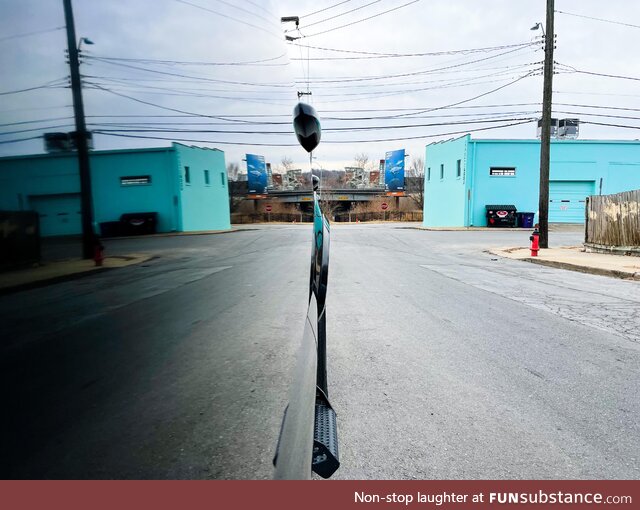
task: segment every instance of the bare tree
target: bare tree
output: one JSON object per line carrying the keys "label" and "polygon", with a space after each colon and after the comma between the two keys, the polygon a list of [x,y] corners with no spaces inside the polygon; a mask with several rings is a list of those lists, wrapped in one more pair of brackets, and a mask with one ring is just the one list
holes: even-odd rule
{"label": "bare tree", "polygon": [[424,177],[424,161],[422,157],[416,157],[418,158],[413,158],[409,167],[409,171],[407,172],[408,176],[413,177]]}
{"label": "bare tree", "polygon": [[419,157],[417,158],[413,158],[407,172],[408,176],[406,184],[406,189],[409,196],[419,209],[423,211],[424,205],[424,177],[425,175],[424,162],[423,158]]}
{"label": "bare tree", "polygon": [[286,171],[294,169],[294,164],[293,160],[289,157],[287,156],[283,156],[281,160],[281,166],[284,170],[286,173]]}
{"label": "bare tree", "polygon": [[371,161],[367,153],[362,152],[355,155],[354,158],[354,166],[370,171],[375,169],[375,164]]}
{"label": "bare tree", "polygon": [[239,164],[234,162],[232,163],[228,163],[227,168],[227,172],[228,180],[232,182],[234,182],[237,180],[240,168]]}

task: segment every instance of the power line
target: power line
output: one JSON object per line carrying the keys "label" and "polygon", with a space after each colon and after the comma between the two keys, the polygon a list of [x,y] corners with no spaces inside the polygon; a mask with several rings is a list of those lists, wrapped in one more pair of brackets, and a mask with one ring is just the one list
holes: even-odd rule
{"label": "power line", "polygon": [[240,62],[217,62],[195,61],[163,60],[158,59],[132,58],[112,57],[99,55],[87,54],[85,58],[90,59],[95,58],[103,61],[126,62],[130,62],[146,64],[178,65],[209,66],[286,66],[291,64],[288,62],[284,63],[266,64],[287,56],[286,52],[277,56],[259,60]]}
{"label": "power line", "polygon": [[[399,129],[411,129],[429,127],[436,127],[460,125],[481,124],[501,122],[528,121],[536,120],[536,118],[530,117],[524,118],[472,119],[468,120],[428,123],[409,124],[401,125],[387,125],[352,127],[345,127],[323,128],[323,132],[340,132],[345,133],[367,131],[392,130]],[[101,133],[112,133],[114,132],[123,133],[214,133],[219,134],[264,135],[287,135],[291,134],[291,130],[282,131],[240,130],[202,129],[176,129],[168,127],[157,128],[100,128]]]}
{"label": "power line", "polygon": [[401,114],[391,117],[401,117],[412,116],[417,114],[426,113],[439,110],[461,105],[489,95],[515,84],[528,77],[532,75],[532,73],[528,73],[508,83],[473,97],[460,101],[439,107],[428,109],[418,112],[411,114]]}
{"label": "power line", "polygon": [[592,72],[574,69],[573,73],[574,72],[581,74],[612,78],[616,79],[620,79],[636,81],[640,81],[640,78],[636,77],[632,77],[619,75],[615,75],[602,73]]}
{"label": "power line", "polygon": [[189,2],[185,0],[173,0],[176,2],[190,6],[208,12],[212,13],[217,15],[237,22],[251,27],[262,31],[280,40],[283,38],[280,34],[276,34],[264,28],[226,14],[224,14],[218,11]]}
{"label": "power line", "polygon": [[61,78],[59,79],[53,80],[41,85],[22,89],[14,90],[10,91],[0,92],[0,96],[6,95],[10,95],[20,93],[41,89],[48,88],[54,88],[57,84],[61,84],[62,82],[66,82],[66,78]]}
{"label": "power line", "polygon": [[[293,46],[301,46],[307,48],[346,53],[352,53],[362,55],[361,57],[323,57],[309,58],[313,61],[334,60],[352,60],[369,59],[392,58],[418,57],[433,56],[441,56],[461,54],[470,54],[483,52],[500,51],[498,50],[520,47],[529,47],[538,43],[527,42],[516,44],[456,50],[450,50],[434,52],[402,53],[390,53],[368,52],[337,49],[326,48],[306,45],[299,45],[293,44]],[[292,60],[298,60],[294,58]]]}
{"label": "power line", "polygon": [[8,140],[4,140],[0,141],[0,144],[7,144],[20,142],[42,138],[42,136],[34,136],[32,137],[22,138],[18,139]]}
{"label": "power line", "polygon": [[590,121],[582,121],[581,124],[589,124],[602,126],[611,127],[621,128],[632,129],[640,129],[640,126],[621,125],[619,124],[602,123]]}
{"label": "power line", "polygon": [[[368,143],[398,141],[418,139],[425,139],[448,136],[465,133],[469,133],[499,129],[531,123],[531,119],[523,121],[488,127],[434,134],[409,137],[378,139],[350,140],[323,140],[323,144],[345,144]],[[95,130],[94,133],[109,136],[114,136],[128,138],[153,139],[182,142],[203,143],[222,145],[253,146],[288,147],[297,147],[299,144],[252,143],[242,142],[220,141],[171,137],[172,138],[152,136],[109,133],[104,133],[99,130]]]}
{"label": "power line", "polygon": [[[129,95],[123,94],[101,86],[96,84],[93,84],[96,88],[120,97],[128,99],[132,101],[169,111],[172,111],[178,113],[186,114],[198,117],[209,118],[213,118],[221,120],[227,120],[227,117],[202,114],[197,113],[164,106],[154,103],[142,100]],[[246,121],[238,120],[231,120],[231,122],[243,123]]]}
{"label": "power line", "polygon": [[0,127],[7,127],[17,125],[29,124],[49,122],[63,120],[69,120],[75,118],[71,116],[66,117],[58,117],[45,119],[33,120],[23,121],[8,123],[0,124]]}
{"label": "power line", "polygon": [[52,32],[65,29],[64,25],[59,27],[57,27],[46,29],[30,32],[18,34],[10,35],[12,36],[7,36],[0,38],[0,42],[20,38],[27,37],[40,34]]}
{"label": "power line", "polygon": [[[346,77],[338,77],[330,79],[318,78],[310,81],[313,83],[335,83],[370,81],[381,80],[386,79],[420,75],[427,74],[432,74],[437,72],[451,69],[455,69],[476,63],[485,61],[511,54],[526,48],[528,46],[523,46],[493,55],[474,60],[466,61],[452,65],[436,68],[413,72],[388,75],[367,76],[358,78]],[[533,42],[530,46],[534,44]]]}
{"label": "power line", "polygon": [[320,32],[300,37],[303,38],[307,38],[312,37],[330,32],[337,30],[355,25],[360,23],[383,15],[400,9],[410,5],[416,3],[421,0],[413,0],[404,4],[371,16],[340,26],[329,29]]}
{"label": "power line", "polygon": [[340,5],[350,2],[352,0],[345,0],[338,3],[310,13],[300,16],[300,20],[301,19],[312,16],[319,13],[332,9]]}
{"label": "power line", "polygon": [[583,108],[600,109],[604,109],[624,111],[640,111],[640,108],[617,107],[613,106],[593,105],[585,105],[569,103],[555,103],[556,106],[561,106],[576,107]]}
{"label": "power line", "polygon": [[610,20],[573,13],[571,13],[559,10],[555,10],[556,13],[577,17],[608,23],[614,24],[621,25],[634,28],[640,28],[640,25],[631,24],[618,21]]}
{"label": "power line", "polygon": [[114,62],[102,59],[98,57],[91,57],[95,60],[112,65],[158,74],[210,82],[240,85],[247,85],[259,87],[286,87],[293,88],[295,84],[271,84],[255,83],[224,80],[204,77],[192,76],[164,71],[155,70],[146,68],[123,63],[121,62]]}
{"label": "power line", "polygon": [[46,131],[55,129],[59,129],[73,127],[73,123],[64,124],[42,127],[25,129],[19,130],[0,132],[0,136],[10,135],[30,132],[37,131]]}
{"label": "power line", "polygon": [[344,16],[351,13],[365,8],[377,3],[381,2],[383,0],[375,0],[369,3],[344,12],[331,17],[320,20],[304,26],[302,28],[306,29],[312,26],[330,21],[337,18]]}

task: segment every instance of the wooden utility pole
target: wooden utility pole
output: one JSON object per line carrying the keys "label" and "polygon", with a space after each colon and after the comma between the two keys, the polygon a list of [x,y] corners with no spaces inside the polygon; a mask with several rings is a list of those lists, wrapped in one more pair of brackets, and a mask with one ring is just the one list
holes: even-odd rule
{"label": "wooden utility pole", "polygon": [[544,66],[543,107],[541,138],[540,173],[539,208],[539,238],[540,248],[548,249],[548,226],[549,192],[550,146],[552,105],[552,83],[554,68],[553,58],[555,41],[554,24],[554,0],[547,0],[546,7],[545,61]]}
{"label": "wooden utility pole", "polygon": [[96,239],[93,227],[93,209],[89,158],[87,134],[81,87],[81,81],[79,69],[78,44],[76,37],[71,0],[63,0],[68,44],[68,51],[76,130],[75,131],[75,140],[78,157],[80,184],[81,204],[83,258],[88,259],[93,258]]}

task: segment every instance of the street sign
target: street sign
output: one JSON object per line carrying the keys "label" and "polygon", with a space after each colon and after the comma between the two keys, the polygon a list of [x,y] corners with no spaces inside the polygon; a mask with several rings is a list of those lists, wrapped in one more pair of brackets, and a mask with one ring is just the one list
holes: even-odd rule
{"label": "street sign", "polygon": [[270,213],[272,210],[272,206],[271,204],[267,204],[265,207],[265,211],[268,213]]}
{"label": "street sign", "polygon": [[387,203],[383,203],[382,202],[381,207],[383,211],[388,209],[388,205]]}

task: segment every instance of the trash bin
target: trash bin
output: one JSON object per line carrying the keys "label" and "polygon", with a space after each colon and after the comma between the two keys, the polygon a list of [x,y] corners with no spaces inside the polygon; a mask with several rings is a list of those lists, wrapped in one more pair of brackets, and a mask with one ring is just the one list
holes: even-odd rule
{"label": "trash bin", "polygon": [[108,222],[103,222],[99,223],[101,237],[105,238],[114,237],[121,235],[121,223],[118,221],[110,221]]}
{"label": "trash bin", "polygon": [[516,216],[517,210],[514,205],[485,205],[486,212],[487,224],[488,227],[516,227]]}
{"label": "trash bin", "polygon": [[522,216],[521,217],[519,224],[520,228],[532,228],[534,224],[534,221],[535,213],[531,212],[523,212],[521,213],[517,213]]}
{"label": "trash bin", "polygon": [[121,215],[120,222],[121,230],[124,235],[136,235],[155,234],[157,230],[157,219],[158,213],[154,212],[145,212],[141,213],[126,213]]}

